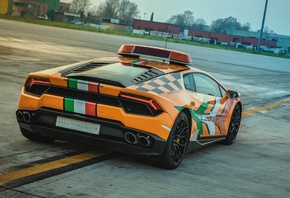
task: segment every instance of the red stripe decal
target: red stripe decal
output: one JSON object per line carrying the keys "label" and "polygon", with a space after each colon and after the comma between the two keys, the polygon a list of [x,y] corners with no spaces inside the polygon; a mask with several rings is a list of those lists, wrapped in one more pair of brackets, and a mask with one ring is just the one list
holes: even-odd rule
{"label": "red stripe decal", "polygon": [[86,101],[85,107],[86,111],[86,115],[95,116],[96,116],[96,104],[95,103],[87,102]]}
{"label": "red stripe decal", "polygon": [[95,82],[88,82],[88,91],[90,92],[94,92],[98,93],[98,86],[99,84]]}

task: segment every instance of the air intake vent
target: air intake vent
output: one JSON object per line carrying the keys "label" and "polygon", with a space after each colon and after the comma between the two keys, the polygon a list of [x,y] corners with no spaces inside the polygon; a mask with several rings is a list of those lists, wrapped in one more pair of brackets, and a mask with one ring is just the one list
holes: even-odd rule
{"label": "air intake vent", "polygon": [[132,80],[133,83],[136,84],[144,82],[149,80],[160,76],[164,74],[165,73],[161,71],[153,68],[149,70],[140,75]]}
{"label": "air intake vent", "polygon": [[111,63],[105,63],[95,62],[91,62],[91,63],[84,65],[82,65],[76,68],[69,73],[78,73],[88,71],[99,67],[102,66],[109,64]]}

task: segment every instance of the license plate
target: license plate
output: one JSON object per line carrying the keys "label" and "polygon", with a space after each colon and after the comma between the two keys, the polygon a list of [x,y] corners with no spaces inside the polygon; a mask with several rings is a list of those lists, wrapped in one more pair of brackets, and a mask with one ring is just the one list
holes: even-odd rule
{"label": "license plate", "polygon": [[76,120],[72,119],[63,117],[57,116],[56,125],[58,127],[67,128],[65,129],[70,129],[74,130],[88,133],[92,134],[99,135],[100,127],[100,126],[101,125],[92,123]]}

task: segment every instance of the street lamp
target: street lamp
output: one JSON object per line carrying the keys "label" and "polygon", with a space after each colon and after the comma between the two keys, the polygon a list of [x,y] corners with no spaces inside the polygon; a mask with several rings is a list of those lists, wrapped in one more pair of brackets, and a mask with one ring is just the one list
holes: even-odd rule
{"label": "street lamp", "polygon": [[144,13],[144,21],[145,19],[146,13]]}
{"label": "street lamp", "polygon": [[260,35],[258,43],[257,50],[260,51],[260,47],[263,33],[264,26],[266,14],[268,2],[268,0],[266,0],[264,12],[262,24],[260,32]]}

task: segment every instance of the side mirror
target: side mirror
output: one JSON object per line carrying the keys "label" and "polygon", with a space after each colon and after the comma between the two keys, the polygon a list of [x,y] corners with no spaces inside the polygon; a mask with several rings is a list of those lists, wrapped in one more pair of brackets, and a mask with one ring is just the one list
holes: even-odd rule
{"label": "side mirror", "polygon": [[226,95],[229,99],[236,99],[240,98],[240,93],[235,91],[229,90],[227,90]]}

